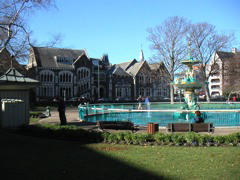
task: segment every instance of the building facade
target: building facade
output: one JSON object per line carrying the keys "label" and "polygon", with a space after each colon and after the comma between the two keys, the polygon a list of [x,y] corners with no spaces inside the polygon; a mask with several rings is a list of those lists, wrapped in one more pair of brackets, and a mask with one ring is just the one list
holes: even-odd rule
{"label": "building facade", "polygon": [[34,97],[35,95],[37,101],[62,97],[65,97],[66,100],[75,97],[85,97],[94,100],[100,99],[109,100],[121,99],[126,100],[134,99],[140,95],[144,96],[148,96],[155,100],[157,100],[163,97],[169,96],[170,87],[169,84],[169,74],[163,63],[149,65],[148,62],[144,60],[143,52],[141,50],[141,57],[140,61],[134,60],[128,62],[112,65],[110,64],[108,55],[104,54],[101,58],[90,58],[85,50],[78,50],[57,48],[37,47],[31,47],[29,59],[27,66],[28,75],[33,78],[37,79],[41,82],[40,86],[36,87]]}
{"label": "building facade", "polygon": [[[232,70],[228,68],[232,61],[238,61],[240,60],[239,58],[237,59],[236,57],[240,57],[240,54],[235,47],[234,49],[233,47],[232,52],[228,52],[218,51],[214,53],[210,62],[209,68],[213,68],[213,71],[210,77],[209,78],[209,85],[210,95],[213,96],[220,96],[224,95],[226,87],[227,86],[228,86],[231,79],[233,80],[233,77],[228,76],[229,73],[226,71],[230,71]],[[234,69],[237,69],[239,64],[236,63]]]}

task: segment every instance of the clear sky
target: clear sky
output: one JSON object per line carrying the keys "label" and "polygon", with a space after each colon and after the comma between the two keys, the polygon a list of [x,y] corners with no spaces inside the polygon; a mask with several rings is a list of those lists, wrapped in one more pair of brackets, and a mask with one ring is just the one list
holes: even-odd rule
{"label": "clear sky", "polygon": [[99,58],[105,53],[109,55],[109,59],[112,64],[129,61],[135,58],[139,60],[141,45],[144,52],[145,60],[149,59],[155,52],[149,49],[150,43],[147,39],[148,35],[146,29],[162,23],[166,18],[174,16],[180,16],[186,18],[194,23],[199,22],[207,22],[216,26],[217,30],[221,31],[228,30],[234,30],[238,42],[233,46],[240,48],[239,41],[240,43],[240,0],[56,0],[57,9],[52,9],[48,11],[41,11],[30,17],[30,27],[33,32],[33,36],[40,42],[45,42],[49,40],[49,34],[60,33],[63,35],[63,41],[59,48],[86,49],[90,57],[95,58]]}

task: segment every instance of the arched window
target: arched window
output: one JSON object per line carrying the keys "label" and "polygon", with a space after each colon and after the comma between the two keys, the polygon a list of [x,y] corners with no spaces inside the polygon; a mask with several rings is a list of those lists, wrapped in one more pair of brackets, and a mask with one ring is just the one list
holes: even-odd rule
{"label": "arched window", "polygon": [[54,72],[50,70],[42,70],[44,71],[40,71],[40,81],[43,82],[54,82],[53,76],[54,78]]}
{"label": "arched window", "polygon": [[71,83],[72,81],[73,73],[69,71],[61,71],[60,73],[59,71],[60,82],[63,83]]}
{"label": "arched window", "polygon": [[81,67],[77,69],[77,81],[81,81],[83,79],[90,77],[90,70],[88,68],[84,67]]}

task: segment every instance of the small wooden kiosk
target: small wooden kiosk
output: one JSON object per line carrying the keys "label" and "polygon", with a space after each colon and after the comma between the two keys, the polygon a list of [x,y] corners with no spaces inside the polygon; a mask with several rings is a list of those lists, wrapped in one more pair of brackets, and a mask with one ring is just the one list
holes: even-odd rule
{"label": "small wooden kiosk", "polygon": [[29,124],[29,93],[30,89],[37,85],[39,81],[26,77],[20,73],[14,68],[10,68],[5,74],[0,77],[0,128],[9,128],[16,127],[21,125],[25,125]]}

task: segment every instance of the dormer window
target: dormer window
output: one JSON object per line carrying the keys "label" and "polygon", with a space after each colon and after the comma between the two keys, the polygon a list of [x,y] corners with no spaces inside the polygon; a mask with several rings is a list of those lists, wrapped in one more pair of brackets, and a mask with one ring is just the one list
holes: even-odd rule
{"label": "dormer window", "polygon": [[55,61],[57,61],[59,63],[68,64],[72,64],[73,62],[73,58],[71,57],[65,56],[61,56],[57,55],[59,56],[54,56]]}

